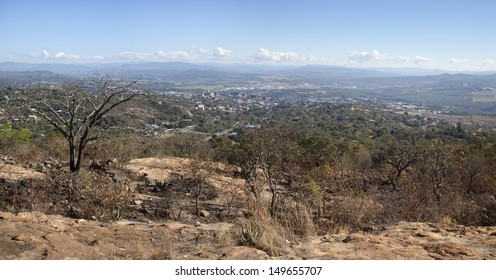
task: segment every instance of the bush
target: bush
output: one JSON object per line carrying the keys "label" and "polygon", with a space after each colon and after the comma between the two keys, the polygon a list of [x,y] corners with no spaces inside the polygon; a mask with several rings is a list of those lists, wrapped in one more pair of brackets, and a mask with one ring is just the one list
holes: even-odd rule
{"label": "bush", "polygon": [[480,219],[481,225],[486,226],[496,226],[496,197],[493,195],[487,195],[489,196],[484,196],[480,198],[481,211],[480,212]]}
{"label": "bush", "polygon": [[365,227],[376,224],[383,209],[382,205],[378,203],[369,197],[368,197],[363,194],[356,196],[335,196],[329,199],[326,204],[327,204],[325,211],[326,215],[325,216],[329,221],[331,226],[328,230],[328,233],[335,233],[344,229],[354,231],[361,230]]}
{"label": "bush", "polygon": [[121,218],[130,202],[131,195],[127,187],[115,182],[111,178],[104,174],[100,174],[86,170],[82,170],[77,174],[65,169],[52,170],[49,175],[49,179],[46,183],[46,188],[50,188],[52,193],[57,194],[63,197],[62,203],[67,205],[65,211],[70,216],[81,218],[93,219],[95,218],[102,221],[115,220]]}
{"label": "bush", "polygon": [[18,181],[8,181],[0,179],[1,188],[0,189],[0,210],[11,212],[34,211],[38,211],[45,212],[49,209],[51,196],[48,194],[43,186],[43,182],[41,181],[31,179]]}
{"label": "bush", "polygon": [[0,126],[0,153],[4,153],[9,154],[15,151],[17,146],[20,144],[25,144],[29,143],[31,138],[31,134],[29,130],[25,128],[22,128],[18,130],[13,128],[11,123],[5,123]]}
{"label": "bush", "polygon": [[77,190],[79,196],[85,199],[80,201],[80,206],[82,211],[86,217],[95,217],[99,220],[115,220],[120,219],[123,215],[127,206],[128,206],[131,198],[130,192],[124,187],[114,182],[110,177],[92,174],[93,175],[88,184]]}

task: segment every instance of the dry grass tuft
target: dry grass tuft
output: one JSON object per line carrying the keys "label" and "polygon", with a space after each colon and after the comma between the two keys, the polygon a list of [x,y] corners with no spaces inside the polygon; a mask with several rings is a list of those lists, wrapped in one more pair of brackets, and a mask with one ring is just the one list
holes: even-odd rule
{"label": "dry grass tuft", "polygon": [[262,211],[258,211],[255,215],[241,223],[241,230],[238,236],[240,245],[253,247],[261,250],[272,256],[278,255],[283,252],[287,245],[286,241],[288,236],[288,232],[266,212]]}

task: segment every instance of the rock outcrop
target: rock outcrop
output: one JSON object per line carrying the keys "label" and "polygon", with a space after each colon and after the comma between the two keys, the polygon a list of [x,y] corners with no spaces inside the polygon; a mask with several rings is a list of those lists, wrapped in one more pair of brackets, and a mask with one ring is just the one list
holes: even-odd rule
{"label": "rock outcrop", "polygon": [[123,220],[113,223],[104,223],[79,219],[72,219],[57,215],[48,215],[38,212],[29,212],[14,214],[7,212],[0,212],[0,259],[257,259],[255,260],[272,258],[283,259],[454,259],[467,260],[496,259],[496,227],[472,227],[426,223],[411,223],[405,222],[368,233],[341,234],[306,238],[294,244],[289,244],[284,254],[270,257],[267,253],[257,249],[243,246],[237,246],[234,231],[235,225],[229,223],[193,224],[185,224],[173,221],[162,223],[141,223]]}

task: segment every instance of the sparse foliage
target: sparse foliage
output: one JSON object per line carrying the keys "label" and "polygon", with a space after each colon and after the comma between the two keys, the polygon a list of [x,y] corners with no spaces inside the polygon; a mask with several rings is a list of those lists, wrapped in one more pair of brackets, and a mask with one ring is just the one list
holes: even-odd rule
{"label": "sparse foliage", "polygon": [[118,106],[129,101],[138,95],[136,87],[138,81],[121,81],[115,80],[109,76],[100,76],[93,80],[75,83],[66,83],[59,87],[55,88],[41,88],[34,94],[30,97],[30,101],[24,104],[33,110],[54,127],[67,140],[69,153],[69,167],[72,172],[79,172],[83,159],[84,151],[88,143],[99,138],[99,131],[97,127],[102,118]]}

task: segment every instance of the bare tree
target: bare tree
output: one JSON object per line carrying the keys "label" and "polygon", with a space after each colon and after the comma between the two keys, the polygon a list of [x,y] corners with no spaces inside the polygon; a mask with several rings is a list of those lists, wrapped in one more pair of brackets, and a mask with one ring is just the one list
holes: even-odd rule
{"label": "bare tree", "polygon": [[435,141],[429,146],[426,154],[421,162],[421,168],[422,174],[427,177],[428,181],[432,186],[433,193],[435,196],[438,206],[441,207],[441,198],[443,189],[451,185],[453,185],[446,181],[453,179],[460,174],[455,174],[454,162],[455,160],[452,154],[452,150],[448,147]]}
{"label": "bare tree", "polygon": [[399,187],[399,180],[401,176],[408,168],[417,163],[420,158],[421,160],[422,152],[421,145],[415,143],[411,143],[407,141],[395,141],[390,139],[390,140],[385,142],[380,149],[380,154],[378,155],[378,159],[393,167],[394,171],[390,179],[393,189],[397,190]]}
{"label": "bare tree", "polygon": [[69,163],[71,172],[79,172],[83,159],[84,151],[88,143],[95,140],[99,137],[98,129],[95,128],[105,115],[118,106],[129,101],[138,95],[140,91],[136,90],[137,80],[132,81],[116,80],[107,75],[101,75],[92,80],[74,83],[65,82],[62,86],[49,88],[40,88],[27,104],[34,108],[37,113],[61,133],[68,142],[69,152]]}

